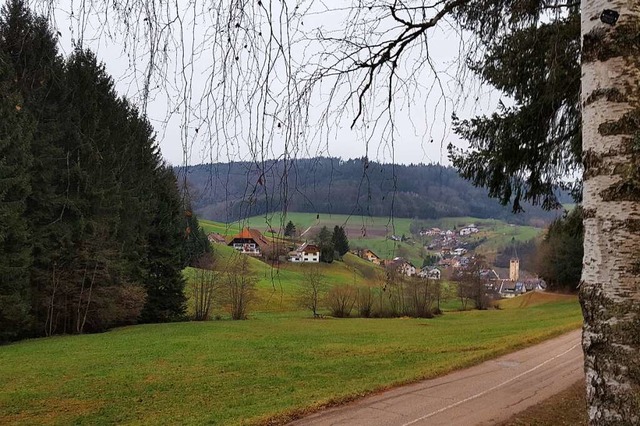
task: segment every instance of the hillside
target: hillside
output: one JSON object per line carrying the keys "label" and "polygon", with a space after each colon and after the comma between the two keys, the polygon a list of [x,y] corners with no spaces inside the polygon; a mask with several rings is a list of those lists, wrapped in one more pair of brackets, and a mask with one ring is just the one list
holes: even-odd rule
{"label": "hillside", "polygon": [[[482,231],[465,240],[476,246],[474,251],[484,255],[492,262],[499,250],[510,245],[513,241],[524,242],[532,239],[539,235],[542,229],[530,226],[516,225],[499,220],[468,217],[453,217],[425,220],[401,218],[352,216],[333,214],[316,214],[293,212],[284,216],[280,213],[273,213],[262,216],[255,216],[230,224],[223,224],[202,219],[201,224],[206,232],[218,232],[225,235],[236,234],[242,226],[248,226],[264,232],[270,229],[281,235],[284,231],[284,226],[289,219],[294,223],[299,234],[304,233],[299,239],[304,240],[312,240],[322,226],[326,226],[330,229],[337,225],[345,228],[352,249],[361,248],[368,248],[383,258],[390,259],[396,256],[405,257],[418,266],[422,266],[422,259],[425,253],[423,247],[432,240],[427,237],[422,237],[417,234],[421,228],[438,227],[444,229],[457,229],[474,222]],[[396,241],[391,239],[392,235],[409,237],[404,241]]]}
{"label": "hillside", "polygon": [[540,225],[556,216],[556,212],[546,212],[538,207],[525,205],[525,213],[514,215],[509,206],[502,206],[494,199],[488,198],[485,188],[477,188],[459,176],[453,168],[436,165],[403,165],[383,164],[361,159],[344,160],[320,157],[319,158],[282,161],[219,163],[175,168],[178,175],[187,177],[188,186],[194,209],[202,218],[226,222],[277,211],[294,211],[318,214],[333,214],[430,219],[467,216],[508,220],[512,223]]}

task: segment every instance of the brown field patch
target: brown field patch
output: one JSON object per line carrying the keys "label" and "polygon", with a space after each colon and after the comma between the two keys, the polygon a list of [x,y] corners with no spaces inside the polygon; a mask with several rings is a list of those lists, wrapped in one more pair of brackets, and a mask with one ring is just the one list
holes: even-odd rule
{"label": "brown field patch", "polygon": [[567,301],[578,299],[576,295],[570,294],[551,293],[547,292],[533,291],[517,297],[510,299],[500,301],[500,307],[508,309],[511,308],[522,308],[534,306],[566,300]]}
{"label": "brown field patch", "polygon": [[348,226],[344,228],[346,233],[349,238],[373,238],[386,237],[389,233],[386,229],[378,227],[369,227],[365,226],[364,228],[360,226]]}
{"label": "brown field patch", "polygon": [[580,380],[566,390],[550,398],[515,415],[498,426],[579,426],[587,424],[587,416],[585,390],[584,380]]}
{"label": "brown field patch", "polygon": [[83,400],[71,398],[51,398],[39,401],[33,403],[39,407],[37,409],[11,414],[0,415],[0,424],[23,424],[27,425],[36,424],[47,425],[51,424],[74,423],[78,416],[83,416],[98,411],[105,403],[99,400]]}

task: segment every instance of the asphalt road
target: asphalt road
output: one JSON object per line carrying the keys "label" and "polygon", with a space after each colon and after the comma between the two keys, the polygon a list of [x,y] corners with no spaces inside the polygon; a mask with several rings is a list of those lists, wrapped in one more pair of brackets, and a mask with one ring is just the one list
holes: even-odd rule
{"label": "asphalt road", "polygon": [[558,393],[584,377],[583,368],[583,356],[580,344],[580,330],[572,332],[523,350],[518,351],[464,370],[457,371],[442,377],[398,388],[368,397],[347,405],[321,411],[290,424],[319,426],[340,425],[359,426],[462,425],[490,425],[507,419],[513,415]]}

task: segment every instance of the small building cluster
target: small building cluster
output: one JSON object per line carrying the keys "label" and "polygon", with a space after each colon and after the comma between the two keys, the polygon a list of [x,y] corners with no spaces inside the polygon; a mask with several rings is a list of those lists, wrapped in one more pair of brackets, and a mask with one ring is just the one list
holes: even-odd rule
{"label": "small building cluster", "polygon": [[421,278],[437,279],[441,279],[441,272],[439,269],[426,267],[421,269],[412,264],[411,262],[401,257],[396,257],[390,260],[383,259],[369,249],[360,249],[358,250],[353,250],[352,253],[374,264],[379,265],[407,276],[417,276]]}
{"label": "small building cluster", "polygon": [[[224,244],[232,247],[240,253],[261,258],[267,254],[278,250],[277,244],[269,240],[257,229],[245,227],[240,232],[229,239],[217,233],[212,233],[208,234],[209,241],[216,244]],[[316,263],[320,262],[320,249],[315,244],[304,243],[288,253],[286,257],[288,261],[295,263]]]}

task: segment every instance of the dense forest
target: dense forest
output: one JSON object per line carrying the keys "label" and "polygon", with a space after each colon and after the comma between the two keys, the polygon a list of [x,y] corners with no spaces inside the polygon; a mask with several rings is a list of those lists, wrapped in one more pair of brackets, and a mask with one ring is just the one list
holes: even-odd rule
{"label": "dense forest", "polygon": [[276,160],[260,163],[242,162],[210,164],[176,168],[181,177],[186,175],[195,210],[204,218],[226,222],[274,211],[288,211],[379,216],[390,216],[429,219],[458,216],[505,219],[513,223],[531,223],[540,225],[544,222],[550,222],[558,213],[545,211],[538,207],[524,204],[525,213],[513,214],[511,209],[488,197],[485,189],[476,187],[460,177],[455,169],[438,165],[401,165],[385,164],[369,161],[365,158],[345,160],[334,158],[319,157],[310,159]]}
{"label": "dense forest", "polygon": [[119,324],[176,320],[185,314],[183,267],[209,247],[187,202],[178,190],[173,170],[163,162],[151,125],[129,101],[116,95],[113,81],[91,51],[77,49],[66,59],[59,54],[55,36],[44,18],[33,15],[22,0],[11,0],[0,11],[0,342],[31,336],[100,331]]}

